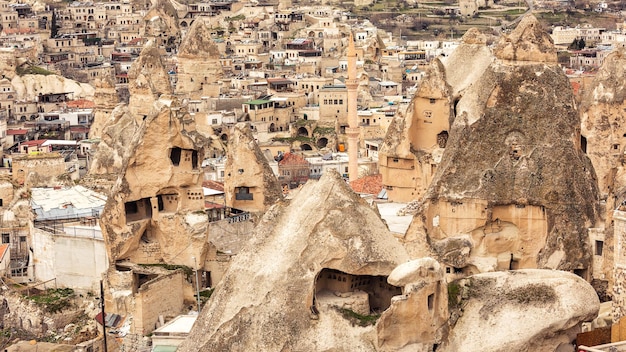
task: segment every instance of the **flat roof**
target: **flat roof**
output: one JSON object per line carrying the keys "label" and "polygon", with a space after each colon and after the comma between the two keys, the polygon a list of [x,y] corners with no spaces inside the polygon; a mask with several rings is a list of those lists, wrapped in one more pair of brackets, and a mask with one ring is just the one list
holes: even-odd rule
{"label": "flat roof", "polygon": [[244,104],[251,105],[258,105],[265,104],[271,102],[270,100],[264,100],[258,99],[256,100],[252,100],[244,103]]}
{"label": "flat roof", "polygon": [[153,331],[153,335],[160,336],[167,336],[171,334],[189,333],[191,330],[198,316],[196,315],[180,315],[175,318],[161,327]]}

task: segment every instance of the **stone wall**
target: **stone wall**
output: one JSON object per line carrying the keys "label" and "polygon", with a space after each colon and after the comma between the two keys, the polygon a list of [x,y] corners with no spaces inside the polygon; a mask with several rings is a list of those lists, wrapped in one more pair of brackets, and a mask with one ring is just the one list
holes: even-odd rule
{"label": "stone wall", "polygon": [[63,183],[57,178],[66,172],[65,163],[63,157],[57,153],[46,153],[35,155],[14,156],[12,160],[13,176],[13,180],[23,185],[28,180],[30,187],[41,187],[57,185]]}
{"label": "stone wall", "polygon": [[613,303],[613,321],[618,322],[622,317],[626,316],[626,212],[618,210],[616,210],[613,215],[614,221],[614,239],[615,243],[614,270]]}
{"label": "stone wall", "polygon": [[140,334],[147,335],[155,329],[160,315],[167,317],[173,317],[181,313],[184,306],[184,294],[183,289],[184,275],[182,271],[176,271],[170,274],[163,275],[141,286],[135,298],[136,312],[134,315],[134,332]]}

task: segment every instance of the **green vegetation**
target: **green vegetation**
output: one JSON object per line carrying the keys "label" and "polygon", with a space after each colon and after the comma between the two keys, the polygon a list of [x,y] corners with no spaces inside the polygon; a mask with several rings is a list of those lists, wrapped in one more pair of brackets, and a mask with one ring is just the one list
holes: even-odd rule
{"label": "green vegetation", "polygon": [[209,300],[213,293],[214,292],[214,288],[211,288],[200,292],[200,296],[201,306],[203,305]]}
{"label": "green vegetation", "polygon": [[47,70],[38,66],[36,66],[32,65],[25,68],[23,67],[19,67],[15,70],[19,76],[28,75],[26,74],[43,75],[52,75],[56,73]]}
{"label": "green vegetation", "polygon": [[295,137],[278,138],[273,138],[273,141],[283,142],[290,143],[295,142],[293,141],[298,141],[307,143],[311,143],[312,141],[312,139],[308,137],[302,136],[297,136]]}
{"label": "green vegetation", "polygon": [[458,281],[453,281],[448,284],[448,305],[449,309],[452,309],[457,307],[460,303],[461,290],[461,286],[459,285]]}
{"label": "green vegetation", "polygon": [[229,22],[238,21],[244,20],[246,18],[245,15],[241,14],[236,16],[230,17],[226,17],[225,20]]}
{"label": "green vegetation", "polygon": [[190,267],[183,265],[175,265],[162,263],[158,263],[156,264],[139,264],[140,266],[145,267],[160,267],[171,271],[180,269],[181,270],[182,270],[187,278],[191,277],[194,273],[194,270]]}
{"label": "green vegetation", "polygon": [[335,134],[335,128],[333,127],[316,127],[313,133],[314,134],[322,135]]}
{"label": "green vegetation", "polygon": [[36,295],[26,296],[27,299],[29,299],[46,310],[47,312],[51,313],[55,313],[60,312],[67,308],[71,307],[71,301],[75,296],[75,292],[70,288],[59,288],[57,289],[51,289],[44,291],[40,294]]}
{"label": "green vegetation", "polygon": [[375,324],[380,316],[380,314],[364,315],[359,314],[349,309],[342,308],[338,308],[338,310],[342,315],[346,319],[350,321],[354,324],[364,327],[370,326]]}

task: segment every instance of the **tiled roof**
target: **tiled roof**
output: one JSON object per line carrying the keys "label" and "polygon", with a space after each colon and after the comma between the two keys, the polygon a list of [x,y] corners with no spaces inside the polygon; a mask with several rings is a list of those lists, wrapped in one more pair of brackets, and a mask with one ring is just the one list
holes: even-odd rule
{"label": "tiled roof", "polygon": [[28,133],[28,130],[26,129],[8,129],[7,131],[7,135],[23,135]]}
{"label": "tiled roof", "polygon": [[309,166],[309,162],[301,156],[297,154],[289,153],[285,153],[283,156],[282,160],[279,161],[279,166],[291,166],[296,165]]}
{"label": "tiled roof", "polygon": [[204,180],[202,183],[202,187],[204,187],[219,191],[224,192],[224,187],[223,183],[211,180]]}
{"label": "tiled roof", "polygon": [[355,192],[360,193],[378,195],[383,188],[382,179],[382,174],[366,176],[357,180],[353,181],[350,185]]}
{"label": "tiled roof", "polygon": [[82,109],[89,108],[93,108],[96,104],[92,101],[84,99],[77,99],[79,100],[74,100],[67,102],[67,107],[70,108],[84,108]]}
{"label": "tiled roof", "polygon": [[5,244],[0,245],[0,260],[1,262],[4,258],[9,249],[9,244],[7,243]]}

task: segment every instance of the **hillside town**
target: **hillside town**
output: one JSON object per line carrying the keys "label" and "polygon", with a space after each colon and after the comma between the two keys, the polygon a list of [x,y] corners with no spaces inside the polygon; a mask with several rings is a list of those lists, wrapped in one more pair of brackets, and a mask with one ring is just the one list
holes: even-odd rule
{"label": "hillside town", "polygon": [[437,2],[381,0],[334,2],[208,0],[204,2],[165,0],[128,0],[105,2],[0,0],[0,219],[0,347],[6,351],[458,351],[626,351],[626,19],[622,2],[465,0]]}

